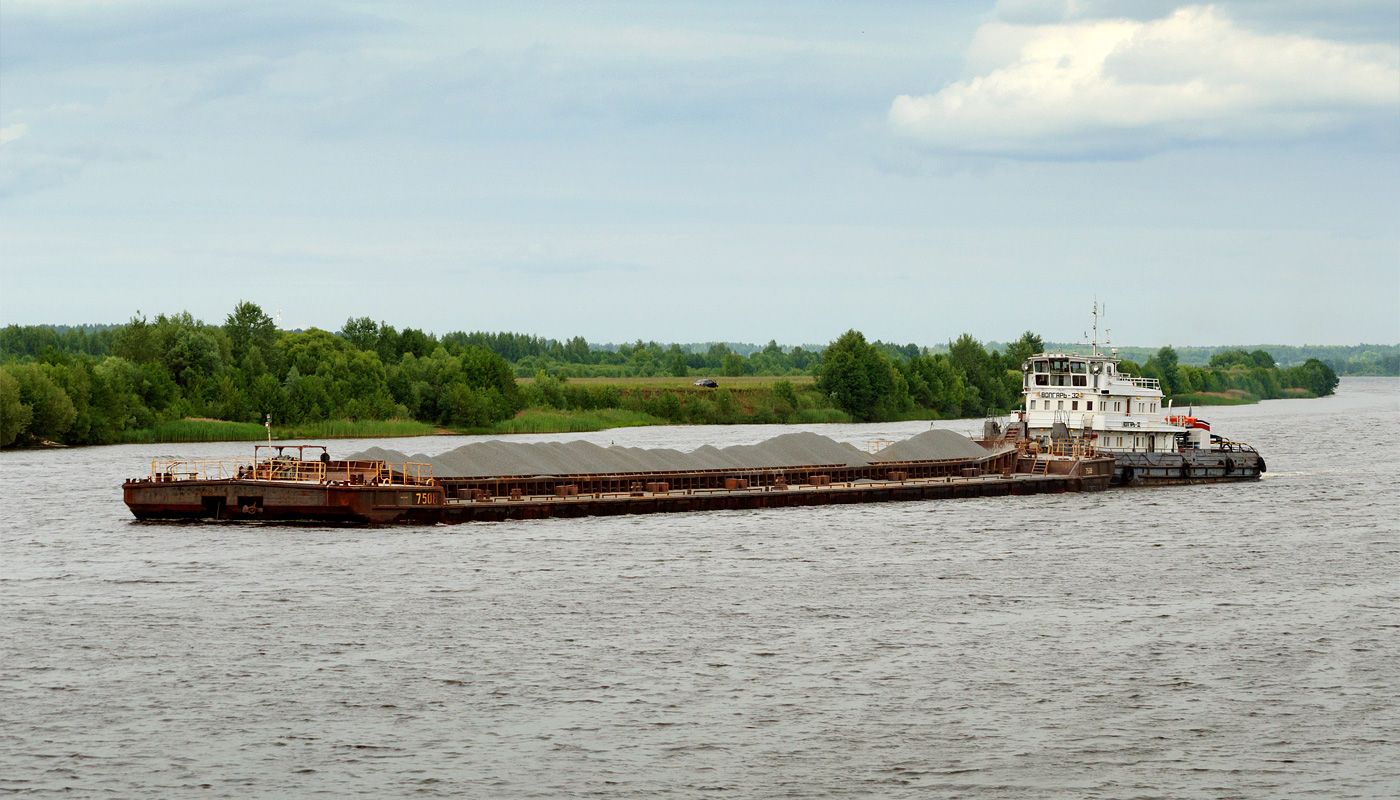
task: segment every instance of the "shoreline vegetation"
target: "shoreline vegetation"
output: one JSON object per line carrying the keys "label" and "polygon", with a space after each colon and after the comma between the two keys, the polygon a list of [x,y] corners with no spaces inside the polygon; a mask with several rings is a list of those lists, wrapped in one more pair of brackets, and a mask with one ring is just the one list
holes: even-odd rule
{"label": "shoreline vegetation", "polygon": [[[219,325],[206,324],[187,313],[148,319],[138,313],[127,325],[84,328],[12,325],[0,330],[0,447],[265,440],[269,418],[274,439],[384,438],[441,434],[490,434],[579,432],[638,425],[816,423],[962,418],[1008,413],[1021,405],[1021,362],[1048,346],[1032,331],[998,349],[965,334],[937,348],[872,342],[852,329],[822,349],[768,345],[742,352],[725,344],[663,345],[656,342],[595,346],[579,337],[563,342],[515,333],[428,333],[352,317],[340,331],[281,331],[258,306],[244,301]],[[1204,366],[1181,364],[1174,348],[1162,347],[1139,364],[1124,359],[1119,371],[1158,379],[1175,405],[1234,405],[1266,399],[1331,395],[1339,379],[1332,368],[1317,358],[1283,368],[1263,349],[1217,351]],[[695,386],[696,378],[714,378],[719,387]]]}

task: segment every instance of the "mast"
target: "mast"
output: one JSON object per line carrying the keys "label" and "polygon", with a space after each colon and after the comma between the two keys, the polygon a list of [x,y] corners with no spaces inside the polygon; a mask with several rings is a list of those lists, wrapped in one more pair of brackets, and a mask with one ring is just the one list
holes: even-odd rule
{"label": "mast", "polygon": [[[1091,347],[1092,356],[1097,357],[1101,355],[1098,349],[1100,344],[1107,345],[1111,345],[1111,339],[1107,336],[1112,333],[1106,329],[1106,339],[1102,342],[1099,341],[1099,321],[1101,317],[1106,317],[1106,303],[1101,311],[1101,309],[1096,297],[1093,304],[1092,318],[1093,320],[1093,334],[1090,342],[1079,342],[1075,344],[1088,345]],[[1084,338],[1090,338],[1087,331]]]}

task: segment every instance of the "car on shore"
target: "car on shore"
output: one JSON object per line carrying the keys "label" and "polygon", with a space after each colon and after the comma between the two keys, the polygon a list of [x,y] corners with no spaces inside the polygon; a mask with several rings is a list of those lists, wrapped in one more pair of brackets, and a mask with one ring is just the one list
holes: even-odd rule
{"label": "car on shore", "polygon": [[718,384],[715,380],[707,378],[704,378],[694,381],[693,385],[697,387],[708,388],[718,388]]}

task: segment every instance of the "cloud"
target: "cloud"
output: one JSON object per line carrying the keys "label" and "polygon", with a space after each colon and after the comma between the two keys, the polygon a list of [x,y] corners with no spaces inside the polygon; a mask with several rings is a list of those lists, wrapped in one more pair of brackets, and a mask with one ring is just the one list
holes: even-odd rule
{"label": "cloud", "polygon": [[921,96],[901,95],[892,104],[887,117],[895,130],[939,152],[1033,158],[1132,157],[1189,143],[1295,140],[1346,130],[1377,121],[1389,127],[1400,98],[1400,56],[1394,46],[1347,44],[1292,34],[1262,34],[1242,29],[1216,7],[1185,7],[1159,20],[1101,19],[1042,25],[987,24],[977,31],[967,57],[976,77],[951,83],[935,93]]}
{"label": "cloud", "polygon": [[23,137],[27,131],[27,125],[20,123],[0,127],[0,144],[6,144],[17,140]]}

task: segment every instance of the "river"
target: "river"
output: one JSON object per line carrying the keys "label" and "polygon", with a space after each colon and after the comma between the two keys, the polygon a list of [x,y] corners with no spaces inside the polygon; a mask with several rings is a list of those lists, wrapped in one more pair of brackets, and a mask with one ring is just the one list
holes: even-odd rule
{"label": "river", "polygon": [[[1336,397],[1202,410],[1216,432],[1258,446],[1271,470],[1259,483],[1105,491],[1101,493],[390,529],[134,523],[121,501],[120,480],[146,472],[153,457],[247,455],[250,444],[150,445],[3,452],[0,469],[0,792],[131,797],[333,796],[1078,798],[1375,797],[1400,795],[1400,380],[1344,379]],[[929,426],[923,422],[876,425],[662,427],[518,438],[679,447],[752,443],[788,430],[813,430],[853,443],[906,437]],[[330,442],[336,456],[375,445],[437,454],[472,437]],[[981,426],[966,419],[935,424],[963,432]]]}

